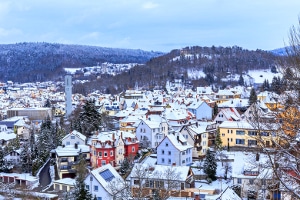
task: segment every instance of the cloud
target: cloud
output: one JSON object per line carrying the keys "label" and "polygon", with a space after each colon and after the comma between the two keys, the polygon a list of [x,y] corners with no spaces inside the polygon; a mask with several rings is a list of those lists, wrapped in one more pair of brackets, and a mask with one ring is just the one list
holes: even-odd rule
{"label": "cloud", "polygon": [[159,6],[158,4],[151,2],[147,2],[143,4],[142,7],[144,9],[153,9]]}

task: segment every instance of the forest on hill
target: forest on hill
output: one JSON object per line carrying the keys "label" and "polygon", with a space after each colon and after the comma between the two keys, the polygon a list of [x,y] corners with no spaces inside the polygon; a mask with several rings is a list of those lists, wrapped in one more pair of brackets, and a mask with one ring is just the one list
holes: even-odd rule
{"label": "forest on hill", "polygon": [[[176,49],[164,55],[150,59],[145,65],[139,65],[127,71],[115,76],[104,75],[99,79],[90,82],[83,85],[79,85],[80,91],[90,92],[96,89],[108,93],[117,93],[138,86],[145,89],[164,88],[167,80],[171,82],[175,79],[182,79],[182,81],[190,87],[203,86],[214,84],[217,86],[225,85],[221,80],[229,74],[236,74],[240,75],[246,73],[250,70],[272,69],[276,71],[279,59],[281,60],[285,58],[284,56],[274,54],[274,53],[261,50],[251,51],[236,46],[230,47],[205,47],[195,46],[181,49]],[[190,72],[199,73],[200,71],[204,73],[205,77],[191,77]]]}
{"label": "forest on hill", "polygon": [[117,63],[144,63],[151,59],[164,54],[161,52],[152,52],[140,50],[128,49],[109,48],[93,46],[57,44],[49,43],[25,43],[9,44],[4,44],[0,45],[0,81],[4,82],[10,80],[16,82],[31,82],[51,80],[58,80],[62,78],[65,73],[63,68],[77,68],[89,66],[95,66],[104,62]]}

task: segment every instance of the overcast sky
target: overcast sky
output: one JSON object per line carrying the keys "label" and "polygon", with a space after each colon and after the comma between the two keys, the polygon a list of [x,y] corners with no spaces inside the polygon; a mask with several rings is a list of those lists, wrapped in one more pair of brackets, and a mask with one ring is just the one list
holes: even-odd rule
{"label": "overcast sky", "polygon": [[289,30],[293,25],[298,26],[298,17],[300,13],[300,0],[21,0],[20,0],[0,0],[0,43],[5,44],[21,42],[43,42],[91,45],[106,47],[128,48],[169,52],[173,49],[189,46],[232,46],[236,45],[246,49],[257,49],[270,50],[284,46],[284,42],[288,43],[288,36]]}

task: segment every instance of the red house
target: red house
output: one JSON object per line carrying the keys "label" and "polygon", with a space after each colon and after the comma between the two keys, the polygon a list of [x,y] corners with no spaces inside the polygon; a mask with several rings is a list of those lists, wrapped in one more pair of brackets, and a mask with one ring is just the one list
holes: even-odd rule
{"label": "red house", "polygon": [[134,133],[129,132],[119,131],[110,131],[108,132],[101,132],[97,134],[92,136],[90,143],[89,143],[91,151],[91,166],[94,168],[100,167],[107,164],[111,164],[114,167],[120,166],[126,157],[131,160],[136,156],[138,149],[138,141]]}

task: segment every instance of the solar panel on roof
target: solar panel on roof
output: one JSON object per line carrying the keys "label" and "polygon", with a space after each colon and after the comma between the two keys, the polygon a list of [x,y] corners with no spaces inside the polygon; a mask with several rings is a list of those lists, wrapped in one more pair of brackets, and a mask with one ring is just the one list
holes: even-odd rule
{"label": "solar panel on roof", "polygon": [[107,182],[109,182],[114,178],[116,178],[114,176],[109,169],[107,169],[99,173],[102,178]]}

